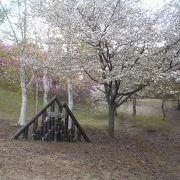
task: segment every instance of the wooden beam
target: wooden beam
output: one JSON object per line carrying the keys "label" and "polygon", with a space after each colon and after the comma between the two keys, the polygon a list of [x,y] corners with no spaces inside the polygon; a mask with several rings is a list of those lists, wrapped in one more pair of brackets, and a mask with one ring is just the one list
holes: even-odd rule
{"label": "wooden beam", "polygon": [[81,127],[80,125],[73,114],[65,102],[63,106],[65,109],[66,109],[72,120],[78,129],[85,140],[86,142],[90,142],[90,140],[84,131]]}
{"label": "wooden beam", "polygon": [[52,105],[53,101],[54,103],[57,97],[55,95],[47,104],[47,105],[42,108],[31,120],[31,121],[26,124],[17,131],[12,137],[13,139],[17,139],[27,127],[31,125],[41,114],[47,110],[47,108],[48,108]]}
{"label": "wooden beam", "polygon": [[47,110],[47,108],[48,108],[56,102],[58,105],[60,109],[65,108],[67,112],[71,118],[75,125],[78,129],[81,135],[82,135],[86,142],[90,142],[90,140],[82,128],[69,108],[66,103],[63,102],[63,104],[60,100],[58,96],[54,96],[47,104],[47,105],[40,110],[31,120],[31,121],[26,124],[17,131],[12,137],[13,139],[17,139],[20,135],[26,131],[29,126],[33,123],[42,115],[44,116],[44,114]]}

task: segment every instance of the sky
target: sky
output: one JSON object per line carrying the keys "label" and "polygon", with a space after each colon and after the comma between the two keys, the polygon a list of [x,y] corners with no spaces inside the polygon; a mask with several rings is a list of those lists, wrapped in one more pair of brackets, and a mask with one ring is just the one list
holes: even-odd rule
{"label": "sky", "polygon": [[[140,0],[144,3],[144,7],[149,10],[153,12],[157,11],[158,9],[162,7],[165,3],[169,2],[171,0]],[[10,1],[11,0],[1,0],[3,4],[7,4],[8,5]]]}
{"label": "sky", "polygon": [[156,11],[161,8],[164,4],[170,1],[171,0],[142,0],[142,1],[147,9],[151,9],[152,11]]}
{"label": "sky", "polygon": [[[144,4],[143,7],[148,10],[149,13],[153,12],[151,13],[153,13],[157,11],[166,3],[170,1],[171,0],[139,0]],[[1,0],[2,3],[7,5],[7,6],[9,5],[11,0]]]}
{"label": "sky", "polygon": [[[141,0],[146,6],[151,8],[154,9],[160,8],[165,2],[168,2],[168,0]],[[9,1],[10,3],[10,0],[1,0],[2,2],[8,4]]]}

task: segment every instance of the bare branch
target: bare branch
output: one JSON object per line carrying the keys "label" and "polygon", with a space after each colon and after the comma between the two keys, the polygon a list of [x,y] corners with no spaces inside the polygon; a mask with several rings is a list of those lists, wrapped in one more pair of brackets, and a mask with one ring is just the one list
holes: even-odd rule
{"label": "bare branch", "polygon": [[90,78],[92,80],[97,83],[99,83],[98,80],[97,80],[90,75],[85,69],[84,71]]}
{"label": "bare branch", "polygon": [[12,23],[3,5],[1,1],[0,0],[0,5],[7,19],[13,34],[15,39],[16,43],[19,44],[19,42],[15,31],[12,25]]}

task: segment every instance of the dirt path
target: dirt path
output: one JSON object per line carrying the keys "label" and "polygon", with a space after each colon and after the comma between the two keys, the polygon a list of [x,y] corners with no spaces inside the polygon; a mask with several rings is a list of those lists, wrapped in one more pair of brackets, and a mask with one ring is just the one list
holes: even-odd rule
{"label": "dirt path", "polygon": [[[145,179],[152,180],[180,180],[180,112],[172,109],[167,112],[168,121],[171,130],[165,133],[155,132],[148,132],[143,129],[135,127],[132,123],[126,119],[121,119],[118,130],[116,132],[116,139],[109,139],[105,132],[99,130],[85,129],[92,143],[54,143],[14,140],[10,139],[11,135],[17,130],[17,127],[11,125],[6,121],[0,120],[0,180],[27,180],[31,179],[38,180],[72,180],[76,179],[79,180],[127,180]],[[138,107],[138,111],[140,114],[145,113],[149,115],[153,113],[159,113],[158,105],[156,103],[154,107],[149,108],[149,105],[140,105]]]}
{"label": "dirt path", "polygon": [[[161,101],[156,99],[146,99],[144,100],[138,100],[137,103],[137,115],[145,116],[149,117],[158,116],[162,116],[161,103]],[[166,115],[166,119],[170,126],[170,128],[171,132],[178,136],[180,135],[180,112],[179,110],[175,110],[174,107],[172,107],[171,103],[167,103],[165,110]],[[132,113],[132,103],[127,103],[121,107],[120,111],[124,113],[131,115]],[[125,129],[129,129],[131,127],[129,127]],[[127,123],[126,125],[128,125]]]}
{"label": "dirt path", "polygon": [[[160,153],[159,156],[161,156],[160,161],[159,159],[160,164],[164,164],[163,163],[167,165],[167,169],[172,167],[172,171],[174,171],[177,176],[178,177],[172,177],[170,178],[166,177],[163,178],[167,179],[180,179],[180,147],[180,111],[176,110],[172,108],[168,108],[166,112],[166,116],[167,116],[166,120],[168,123],[169,130],[168,128],[166,132],[150,132],[146,131],[143,129],[135,127],[133,122],[132,121],[128,121],[126,118],[122,118],[119,125],[119,130],[129,138],[131,137],[129,136],[136,138],[138,143],[146,142],[147,146],[151,146],[149,148],[155,153]],[[138,114],[141,115],[150,116],[154,115],[159,114],[161,110],[158,104],[154,104],[156,105],[150,107],[149,105],[139,105],[137,109],[138,109]],[[128,111],[125,112],[130,114],[132,106],[130,105],[129,105],[124,108]],[[163,156],[164,160],[161,159]]]}
{"label": "dirt path", "polygon": [[[27,180],[31,179],[38,180],[75,180],[73,179],[82,180],[138,180],[142,179],[159,180],[180,180],[180,158],[179,154],[180,148],[180,137],[177,131],[169,135],[156,132],[151,133],[135,127],[126,120],[122,120],[120,125],[121,129],[116,132],[116,139],[109,139],[106,133],[101,130],[97,130],[85,129],[93,143],[53,143],[16,140],[8,139],[17,128],[11,126],[5,121],[0,120],[0,180]],[[169,117],[169,120],[173,122],[172,127],[177,126],[179,129],[179,123],[178,118],[174,119],[172,113]]]}
{"label": "dirt path", "polygon": [[171,127],[175,133],[176,134],[180,136],[180,111],[178,110],[171,109],[171,111],[170,109],[167,113],[166,111],[167,117],[167,119]]}

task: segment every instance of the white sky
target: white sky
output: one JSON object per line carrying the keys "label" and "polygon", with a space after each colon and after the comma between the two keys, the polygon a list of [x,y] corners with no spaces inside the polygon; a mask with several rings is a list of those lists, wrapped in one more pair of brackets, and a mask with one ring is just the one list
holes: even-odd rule
{"label": "white sky", "polygon": [[[151,8],[154,9],[160,8],[163,4],[169,1],[170,0],[140,0],[145,3],[146,6]],[[0,0],[4,3],[2,4],[6,3],[4,4],[9,4],[10,0]]]}
{"label": "white sky", "polygon": [[[143,1],[145,9],[149,10],[153,12],[158,11],[158,9],[162,7],[165,3],[169,2],[171,0],[141,0],[142,3]],[[10,2],[10,0],[1,0],[3,4],[4,4],[8,5]]]}
{"label": "white sky", "polygon": [[[144,3],[143,7],[147,10],[149,11],[147,12],[152,12],[152,13],[157,11],[166,3],[170,1],[171,0],[139,0],[143,3]],[[7,6],[9,5],[11,0],[1,0],[2,3],[7,5]]]}
{"label": "white sky", "polygon": [[171,0],[142,0],[142,3],[143,1],[147,9],[152,9],[150,10],[155,11],[162,7],[165,3],[169,2]]}

